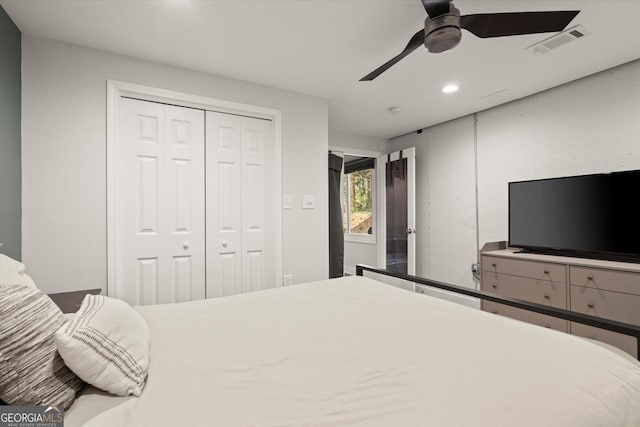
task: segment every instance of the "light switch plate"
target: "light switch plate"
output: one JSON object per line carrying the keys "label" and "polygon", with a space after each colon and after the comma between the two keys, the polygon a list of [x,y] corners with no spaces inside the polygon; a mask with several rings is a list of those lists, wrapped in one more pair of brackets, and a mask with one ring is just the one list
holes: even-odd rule
{"label": "light switch plate", "polygon": [[290,195],[283,195],[283,209],[292,209],[292,196]]}
{"label": "light switch plate", "polygon": [[305,209],[314,209],[315,207],[315,203],[314,196],[312,195],[303,195],[302,204],[302,208]]}

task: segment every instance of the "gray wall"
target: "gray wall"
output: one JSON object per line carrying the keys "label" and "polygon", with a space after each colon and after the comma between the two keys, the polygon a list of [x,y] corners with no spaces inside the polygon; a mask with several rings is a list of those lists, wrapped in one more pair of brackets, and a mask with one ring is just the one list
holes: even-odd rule
{"label": "gray wall", "polygon": [[21,259],[21,112],[21,33],[0,5],[0,244],[0,252],[19,260]]}

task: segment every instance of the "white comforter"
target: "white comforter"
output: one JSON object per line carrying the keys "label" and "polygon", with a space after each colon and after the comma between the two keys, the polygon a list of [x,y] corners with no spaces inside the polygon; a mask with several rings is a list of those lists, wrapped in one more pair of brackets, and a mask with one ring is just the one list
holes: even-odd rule
{"label": "white comforter", "polygon": [[110,426],[386,426],[565,426],[640,426],[640,364],[586,340],[396,288],[366,278],[352,277],[203,301],[136,308],[149,323],[151,331],[151,360],[148,381],[141,397],[117,398],[90,391],[81,396],[65,416],[65,425]]}

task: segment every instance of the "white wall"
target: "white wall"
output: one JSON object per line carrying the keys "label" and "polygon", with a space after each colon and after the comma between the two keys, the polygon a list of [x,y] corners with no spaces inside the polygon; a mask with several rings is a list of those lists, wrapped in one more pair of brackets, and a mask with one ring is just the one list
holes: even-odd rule
{"label": "white wall", "polygon": [[[106,289],[106,80],[111,79],[282,110],[283,166],[283,193],[294,195],[294,209],[283,211],[284,274],[292,274],[295,283],[328,278],[328,221],[327,188],[328,108],[325,100],[271,88],[43,39],[24,36],[22,43],[22,96],[23,260],[30,274],[45,293],[94,288]],[[315,194],[315,210],[301,210],[302,194]]]}
{"label": "white wall", "polygon": [[640,169],[640,61],[636,61],[527,98],[483,112],[478,115],[478,174],[480,242],[503,240],[508,238],[507,183],[512,181],[636,169]]}
{"label": "white wall", "polygon": [[[387,139],[368,136],[344,132],[333,131],[329,131],[329,146],[332,148],[340,148],[345,154],[360,155],[365,155],[382,154],[388,152],[390,144]],[[378,244],[345,241],[344,248],[344,268],[346,273],[351,274],[355,274],[355,264],[365,264],[373,266],[378,266]]]}
{"label": "white wall", "polygon": [[457,285],[468,286],[472,284],[471,265],[477,258],[475,199],[475,164],[473,122],[473,115],[426,129],[420,134],[412,133],[391,141],[393,150],[416,147],[416,275]]}
{"label": "white wall", "polygon": [[381,138],[339,131],[331,130],[330,129],[328,138],[330,147],[340,147],[353,149],[350,154],[357,154],[361,151],[365,151],[385,153],[389,151],[390,143],[386,138]]}
{"label": "white wall", "polygon": [[[417,149],[418,227],[418,274],[444,281],[474,287],[469,273],[470,263],[476,259],[475,251],[486,242],[508,240],[507,185],[509,181],[633,169],[640,169],[640,60],[498,107],[477,113],[477,154],[474,158],[474,115],[425,129],[420,136],[414,133],[391,140],[392,150],[414,145]],[[475,220],[475,183],[478,187],[478,221]],[[477,157],[477,182],[474,174],[474,161]],[[476,226],[479,234],[479,242],[475,242]]]}

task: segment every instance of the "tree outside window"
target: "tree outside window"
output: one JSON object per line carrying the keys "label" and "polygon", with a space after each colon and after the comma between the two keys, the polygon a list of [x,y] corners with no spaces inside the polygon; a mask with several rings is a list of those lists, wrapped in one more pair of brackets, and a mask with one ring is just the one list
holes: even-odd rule
{"label": "tree outside window", "polygon": [[374,224],[373,211],[374,202],[373,198],[374,178],[374,169],[368,169],[360,170],[345,174],[343,181],[343,227],[345,235],[373,235]]}

